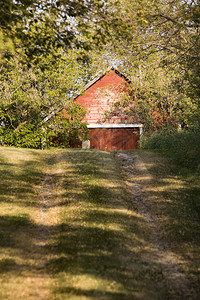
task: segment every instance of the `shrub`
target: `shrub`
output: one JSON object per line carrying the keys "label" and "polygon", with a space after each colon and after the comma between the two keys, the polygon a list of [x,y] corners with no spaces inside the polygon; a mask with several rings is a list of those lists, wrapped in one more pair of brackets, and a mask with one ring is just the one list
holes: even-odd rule
{"label": "shrub", "polygon": [[174,162],[181,165],[197,169],[200,164],[200,133],[184,132],[175,132],[177,133],[166,134],[158,133],[160,134],[155,134],[151,136],[143,136],[140,143],[140,148],[145,149],[157,150],[171,157]]}
{"label": "shrub", "polygon": [[35,148],[37,149],[42,147],[41,142],[41,137],[42,135],[41,128],[37,128],[32,124],[24,124],[17,130],[8,129],[4,130],[1,130],[1,136],[3,139],[4,144],[8,146],[12,146],[26,148]]}

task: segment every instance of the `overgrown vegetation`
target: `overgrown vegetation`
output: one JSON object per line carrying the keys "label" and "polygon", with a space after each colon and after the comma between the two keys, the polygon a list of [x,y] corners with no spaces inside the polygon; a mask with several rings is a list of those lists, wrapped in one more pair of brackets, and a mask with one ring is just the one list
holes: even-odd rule
{"label": "overgrown vegetation", "polygon": [[[72,137],[81,140],[85,138],[87,132],[86,127],[82,122],[84,115],[84,109],[73,102],[73,97],[80,87],[91,77],[92,69],[89,64],[90,51],[97,43],[99,48],[105,36],[104,30],[106,26],[102,21],[108,8],[106,3],[91,0],[84,3],[76,3],[64,0],[60,1],[17,1],[9,0],[6,4],[0,0],[1,9],[0,14],[0,92],[0,140],[4,140],[4,145],[31,148],[43,148],[50,145],[69,146],[69,142]],[[65,121],[62,117],[63,109],[65,109]]]}
{"label": "overgrown vegetation", "polygon": [[113,31],[114,40],[110,46],[113,52],[117,53],[121,64],[124,68],[124,72],[131,78],[133,94],[136,96],[136,109],[138,107],[142,122],[146,125],[148,132],[156,131],[161,127],[166,127],[170,124],[183,124],[192,127],[199,127],[199,109],[200,105],[199,96],[199,61],[200,54],[199,49],[199,35],[200,13],[198,1],[183,1],[177,0],[173,1],[141,0],[143,1],[125,0],[116,1],[117,12],[119,11],[118,17],[114,18],[111,26]]}
{"label": "overgrown vegetation", "polygon": [[[104,71],[107,66],[114,65],[131,80],[132,97],[127,106],[127,114],[132,116],[133,122],[138,122],[136,114],[144,125],[146,132],[151,133],[170,126],[175,127],[179,124],[191,128],[199,129],[199,112],[200,108],[199,93],[199,19],[200,14],[198,1],[176,0],[172,1],[152,0],[133,1],[125,0],[107,1],[92,0],[80,2],[64,0],[47,1],[27,0],[18,1],[10,0],[0,2],[2,9],[0,13],[0,110],[0,134],[5,144],[26,147],[39,147],[39,140],[44,140],[44,131],[48,132],[47,143],[58,134],[62,144],[68,145],[69,137],[66,141],[66,132],[72,131],[74,136],[81,132],[79,138],[84,138],[84,124],[82,128],[83,113],[74,106],[70,100],[81,87],[98,73]],[[71,112],[68,117],[68,122],[62,122],[58,112],[64,107]],[[41,122],[44,130],[40,130]]]}
{"label": "overgrown vegetation", "polygon": [[190,169],[197,170],[195,171],[200,172],[200,133],[187,132],[181,131],[183,132],[175,132],[170,134],[168,133],[158,133],[151,136],[144,136],[141,140],[140,145],[142,149],[149,149],[158,151],[167,156],[171,158],[173,162],[180,166],[186,167]]}

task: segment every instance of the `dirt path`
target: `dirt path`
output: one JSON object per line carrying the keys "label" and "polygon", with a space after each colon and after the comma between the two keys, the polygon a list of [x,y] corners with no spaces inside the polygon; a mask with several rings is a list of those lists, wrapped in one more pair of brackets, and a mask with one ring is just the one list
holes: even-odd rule
{"label": "dirt path", "polygon": [[44,176],[40,186],[37,186],[38,200],[38,207],[34,219],[36,226],[35,237],[35,241],[33,245],[33,258],[36,263],[35,265],[36,275],[39,280],[35,288],[39,295],[39,299],[51,299],[51,294],[52,280],[50,276],[46,270],[46,265],[49,259],[52,259],[53,255],[49,249],[49,245],[53,242],[53,235],[56,235],[56,227],[59,223],[60,205],[59,207],[60,200],[59,196],[62,191],[62,182],[63,178],[62,173],[63,171],[60,162],[62,157],[58,154],[56,154],[51,156],[47,163],[47,167],[44,171]]}
{"label": "dirt path", "polygon": [[131,155],[124,153],[118,153],[118,159],[120,160],[126,180],[126,182],[132,194],[133,202],[136,207],[137,211],[142,217],[146,227],[150,233],[149,240],[151,245],[151,249],[148,249],[148,253],[147,255],[151,254],[151,259],[157,263],[159,263],[162,269],[163,276],[165,279],[171,298],[169,299],[193,299],[190,293],[190,284],[181,269],[181,264],[183,263],[180,258],[174,253],[170,250],[170,246],[162,237],[159,226],[159,223],[156,219],[153,213],[152,207],[153,203],[151,198],[149,196],[147,191],[151,183],[152,179],[151,175],[146,168],[144,164],[141,160],[138,155]]}

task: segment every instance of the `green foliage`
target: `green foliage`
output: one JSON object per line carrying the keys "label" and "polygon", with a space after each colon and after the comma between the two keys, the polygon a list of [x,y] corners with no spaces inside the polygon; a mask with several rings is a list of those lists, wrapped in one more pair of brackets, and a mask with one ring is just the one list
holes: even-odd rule
{"label": "green foliage", "polygon": [[198,170],[200,169],[200,133],[184,132],[176,132],[168,134],[165,133],[155,134],[151,136],[143,136],[140,143],[140,147],[143,149],[150,149],[160,151],[168,156],[172,158],[173,161],[177,164]]}
{"label": "green foliage", "polygon": [[[57,146],[69,146],[70,139],[81,140],[87,137],[87,127],[82,122],[85,112],[80,106],[72,104],[70,100],[73,96],[91,75],[88,65],[90,54],[95,45],[99,47],[106,40],[107,32],[105,19],[109,6],[107,1],[92,0],[79,2],[64,0],[47,1],[29,0],[9,0],[5,2],[0,0],[0,61],[1,65],[0,72],[0,135],[5,145],[35,148]],[[62,117],[62,111],[65,107],[68,116]]]}
{"label": "green foliage", "polygon": [[132,73],[132,79],[131,84],[127,93],[121,93],[120,91],[118,98],[121,100],[114,104],[119,108],[124,110],[130,119],[132,118],[133,122],[137,123],[139,122],[144,125],[144,131],[149,134],[156,132],[163,131],[170,132],[175,130],[180,124],[189,127],[194,120],[194,114],[197,109],[191,99],[186,95],[184,87],[178,92],[176,83],[175,82],[178,78],[178,69],[172,70],[160,66],[160,61],[158,56],[154,54],[154,61],[157,56],[157,63],[152,66],[148,65],[152,62],[152,58],[148,60],[147,66],[139,66],[138,73],[136,68],[134,73]]}
{"label": "green foliage", "polygon": [[[82,82],[79,76],[85,73],[85,69],[82,64],[76,60],[76,56],[69,52],[69,56],[64,56],[55,62],[54,57],[50,54],[48,58],[41,58],[39,65],[30,67],[20,61],[20,57],[11,58],[2,65],[0,76],[1,85],[0,88],[0,123],[1,121],[0,134],[6,145],[37,148],[48,147],[53,145],[50,141],[54,140],[54,145],[56,145],[55,140],[59,141],[60,145],[65,146],[69,145],[70,134],[82,140],[85,136],[86,129],[86,125],[81,123],[86,111],[70,100],[70,99],[80,86]],[[68,113],[65,118],[61,117],[64,107]]]}
{"label": "green foliage", "polygon": [[[5,2],[0,0],[0,48],[1,52],[0,57],[1,66],[0,71],[0,135],[5,145],[36,148],[56,146],[69,146],[70,139],[81,140],[86,139],[87,127],[81,122],[86,112],[80,107],[70,101],[73,96],[91,75],[88,65],[90,51],[96,45],[100,46],[106,38],[106,26],[102,26],[109,6],[107,1],[91,0],[82,2],[63,0],[48,1],[28,0],[9,0]],[[62,112],[64,107],[67,114],[63,119]]]}
{"label": "green foliage", "polygon": [[44,144],[47,147],[69,147],[71,141],[79,141],[86,140],[88,131],[86,123],[82,122],[82,120],[85,115],[86,110],[78,104],[71,101],[66,107],[63,112],[63,109],[58,113],[52,119],[42,126],[45,133],[46,138]]}
{"label": "green foliage", "polygon": [[[150,1],[144,0],[139,1],[133,0],[102,1],[98,0],[80,1],[57,0],[53,1],[23,0],[19,1],[9,0],[5,2],[0,0],[1,9],[0,14],[0,60],[1,64],[0,75],[0,118],[8,132],[17,132],[28,123],[35,133],[43,125],[46,136],[53,135],[53,129],[61,141],[62,130],[73,131],[76,136],[83,136],[80,123],[73,126],[59,119],[60,127],[56,123],[53,117],[64,107],[70,106],[69,100],[73,95],[88,79],[93,77],[97,70],[103,69],[110,64],[119,65],[119,69],[132,80],[132,92],[135,96],[135,102],[133,106],[128,99],[127,114],[143,123],[146,132],[150,133],[164,129],[171,132],[179,123],[185,126],[199,128],[200,124],[199,117],[200,104],[199,95],[199,7],[197,1],[189,1],[174,0],[172,6],[171,1],[154,0]],[[75,116],[77,109],[73,107]],[[124,99],[122,107],[124,112]]]}
{"label": "green foliage", "polygon": [[62,53],[68,53],[70,48],[78,52],[81,59],[88,59],[87,52],[89,49],[93,49],[96,45],[100,46],[107,38],[108,27],[109,19],[107,19],[108,13],[113,12],[109,9],[110,5],[109,1],[91,0],[87,1],[51,0],[44,1],[32,0],[23,0],[19,1],[10,0],[6,1],[0,0],[0,27],[13,41],[18,52],[22,52],[25,60],[31,63],[37,63],[40,58],[52,54],[57,58],[59,55],[59,49]]}
{"label": "green foliage", "polygon": [[161,110],[161,114],[166,114],[174,122],[182,123],[187,125],[192,124],[199,128],[199,118],[196,118],[200,107],[199,78],[200,71],[199,58],[199,26],[200,14],[198,1],[153,1],[143,0],[139,1],[127,0],[120,0],[116,2],[116,8],[115,17],[112,21],[111,28],[113,39],[109,49],[111,53],[117,54],[117,59],[120,63],[121,70],[126,73],[132,82],[133,90],[139,100],[140,116],[142,111],[141,121],[147,123],[146,129],[154,131],[150,123],[155,123],[155,117],[152,121],[152,109],[154,105],[157,110],[159,105]]}
{"label": "green foliage", "polygon": [[41,128],[37,128],[32,124],[25,124],[20,126],[21,127],[16,130],[8,129],[4,128],[0,130],[1,137],[3,140],[3,144],[7,145],[12,146],[27,148],[34,148],[39,149],[37,148],[42,148],[42,130]]}

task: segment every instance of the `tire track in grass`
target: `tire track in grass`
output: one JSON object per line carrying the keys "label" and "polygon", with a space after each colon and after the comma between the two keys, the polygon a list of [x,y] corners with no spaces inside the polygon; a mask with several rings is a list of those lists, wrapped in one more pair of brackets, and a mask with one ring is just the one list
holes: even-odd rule
{"label": "tire track in grass", "polygon": [[59,221],[59,209],[60,193],[62,193],[62,177],[63,179],[61,160],[62,162],[62,153],[56,150],[46,151],[45,152],[27,149],[9,149],[1,150],[5,156],[2,160],[2,165],[7,173],[3,181],[6,187],[1,190],[4,208],[2,206],[0,229],[0,235],[1,243],[0,264],[1,268],[0,273],[0,299],[17,300],[25,299],[30,300],[40,299],[45,300],[53,300],[52,291],[53,280],[49,274],[47,266],[48,261],[52,256],[51,246],[55,241],[54,234],[58,232],[57,225]]}
{"label": "tire track in grass", "polygon": [[52,285],[52,279],[47,272],[46,266],[51,258],[52,259],[53,255],[50,250],[49,246],[53,244],[53,235],[57,235],[56,228],[59,223],[60,207],[59,205],[60,201],[60,197],[59,197],[62,192],[62,187],[63,177],[61,163],[62,157],[60,153],[55,152],[55,153],[50,155],[50,156],[47,160],[47,166],[44,172],[44,176],[40,186],[37,186],[38,200],[38,204],[37,213],[34,219],[37,229],[35,234],[34,253],[34,258],[36,262],[36,273],[39,278],[41,278],[41,281],[37,287],[35,288],[39,290],[40,299],[52,299],[51,291]]}
{"label": "tire track in grass", "polygon": [[150,198],[145,189],[151,184],[152,177],[141,160],[138,155],[132,156],[126,153],[118,153],[118,158],[121,164],[126,178],[126,182],[128,187],[132,194],[133,202],[136,207],[137,211],[142,217],[145,223],[146,227],[150,233],[149,239],[151,244],[150,249],[147,249],[146,257],[153,262],[160,264],[162,270],[163,276],[167,286],[172,299],[194,299],[190,292],[190,283],[182,271],[181,266],[184,262],[174,253],[170,250],[170,246],[162,239],[162,235],[159,231],[159,223],[155,219],[151,211],[150,207],[153,203]]}

